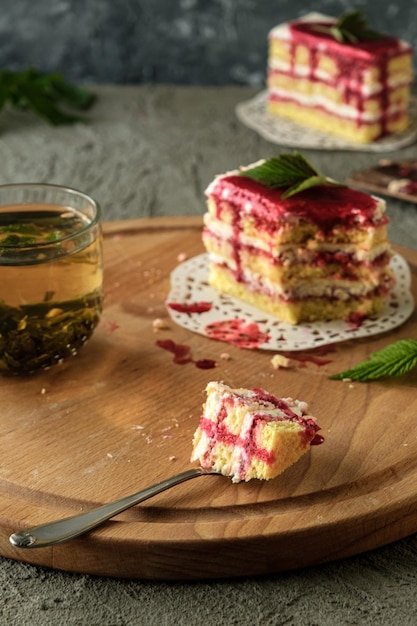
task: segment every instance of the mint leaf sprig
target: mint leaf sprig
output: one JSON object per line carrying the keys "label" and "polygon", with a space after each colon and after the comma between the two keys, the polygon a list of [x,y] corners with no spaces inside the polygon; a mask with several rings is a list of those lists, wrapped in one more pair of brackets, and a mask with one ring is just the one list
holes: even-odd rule
{"label": "mint leaf sprig", "polygon": [[94,95],[81,87],[72,85],[65,80],[62,75],[56,72],[48,74],[42,73],[32,67],[20,72],[15,72],[8,70],[0,71],[0,111],[8,104],[19,110],[31,110],[52,125],[58,125],[69,124],[80,121],[84,121],[83,117],[70,110],[76,110],[80,111],[88,109],[94,101]]}
{"label": "mint leaf sprig", "polygon": [[368,27],[366,20],[361,9],[343,14],[336,23],[328,26],[320,25],[314,25],[314,30],[330,35],[340,42],[354,44],[363,41],[369,41],[381,39],[383,35]]}
{"label": "mint leaf sprig", "polygon": [[346,371],[330,376],[330,379],[348,379],[354,381],[362,382],[369,381],[384,377],[396,377],[407,373],[417,365],[417,341],[412,339],[404,339],[393,343],[378,351],[370,355],[369,359],[361,363]]}
{"label": "mint leaf sprig", "polygon": [[247,168],[243,168],[239,171],[239,175],[245,177],[250,178],[271,189],[287,188],[281,198],[286,199],[302,191],[312,187],[325,184],[341,186],[340,184],[326,177],[310,164],[308,160],[299,152],[295,152],[291,154],[283,154],[277,157],[273,157],[251,167]]}

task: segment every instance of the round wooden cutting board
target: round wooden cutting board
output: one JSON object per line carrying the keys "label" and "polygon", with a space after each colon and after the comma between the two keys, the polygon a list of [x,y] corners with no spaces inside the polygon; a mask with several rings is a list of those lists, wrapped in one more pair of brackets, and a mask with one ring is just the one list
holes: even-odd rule
{"label": "round wooden cutting board", "polygon": [[[384,334],[329,346],[326,354],[311,351],[294,369],[273,369],[271,362],[273,352],[241,349],[194,334],[170,321],[164,302],[169,289],[170,273],[184,254],[190,257],[201,253],[201,218],[162,218],[105,224],[105,304],[103,318],[93,338],[74,358],[46,372],[28,378],[4,377],[0,379],[1,408],[0,427],[0,555],[14,559],[75,572],[124,577],[163,579],[201,579],[271,573],[339,559],[392,542],[417,530],[417,371],[403,377],[365,384],[329,380],[329,375],[346,369],[396,339],[416,337],[416,313],[398,329]],[[198,423],[208,381],[218,379],[234,387],[262,387],[274,394],[304,399],[320,424],[326,443],[314,447],[294,466],[272,481],[233,484],[225,477],[206,476],[184,483],[129,510],[84,536],[49,548],[18,549],[9,544],[9,535],[18,529],[69,516],[136,491],[189,468],[192,437]],[[189,347],[194,361],[178,366],[172,354],[155,343],[164,338]],[[417,252],[399,249],[411,267],[413,294],[417,297]],[[202,358],[216,361],[213,369],[200,369],[196,362]],[[163,319],[169,328],[154,330],[154,319]]]}

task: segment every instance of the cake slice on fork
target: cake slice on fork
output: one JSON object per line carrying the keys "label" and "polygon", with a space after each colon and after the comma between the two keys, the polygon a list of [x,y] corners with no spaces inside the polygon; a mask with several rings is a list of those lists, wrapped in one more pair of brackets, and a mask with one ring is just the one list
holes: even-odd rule
{"label": "cake slice on fork", "polygon": [[248,481],[254,478],[266,480],[276,477],[297,461],[309,450],[311,445],[322,443],[323,438],[317,433],[320,429],[315,420],[308,412],[307,403],[290,398],[278,398],[262,389],[233,389],[224,383],[212,381],[206,386],[207,398],[203,406],[203,414],[193,439],[192,461],[198,461],[202,467],[210,469],[232,478],[232,482]]}

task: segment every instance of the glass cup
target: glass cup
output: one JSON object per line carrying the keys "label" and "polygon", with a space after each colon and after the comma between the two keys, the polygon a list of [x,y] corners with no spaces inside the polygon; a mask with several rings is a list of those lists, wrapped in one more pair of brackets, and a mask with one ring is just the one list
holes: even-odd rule
{"label": "glass cup", "polygon": [[25,183],[0,186],[0,372],[20,374],[31,373],[48,368],[77,353],[78,349],[90,338],[99,321],[102,309],[102,238],[100,222],[100,206],[86,194],[69,188],[54,185]]}

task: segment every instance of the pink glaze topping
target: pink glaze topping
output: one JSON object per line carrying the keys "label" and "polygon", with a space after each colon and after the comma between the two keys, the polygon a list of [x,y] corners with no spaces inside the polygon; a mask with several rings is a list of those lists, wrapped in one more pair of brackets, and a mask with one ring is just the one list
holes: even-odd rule
{"label": "pink glaze topping", "polygon": [[232,174],[220,177],[210,185],[207,193],[217,201],[217,212],[221,213],[223,200],[235,207],[237,212],[235,216],[237,221],[240,213],[249,213],[255,216],[259,222],[259,226],[273,231],[281,224],[292,218],[304,220],[316,224],[321,231],[326,232],[341,226],[347,228],[360,226],[365,228],[376,223],[386,223],[387,217],[375,220],[375,214],[377,207],[377,201],[369,194],[343,186],[325,185],[314,187],[299,193],[285,200],[281,199],[285,190],[279,189],[271,189],[247,177]]}
{"label": "pink glaze topping", "polygon": [[329,34],[317,30],[316,27],[329,26],[329,22],[295,22],[289,24],[292,35],[292,41],[297,44],[304,45],[312,48],[316,48],[320,45],[322,50],[324,40],[326,52],[331,52],[332,56],[336,55],[348,63],[354,62],[356,67],[359,58],[368,59],[371,57],[374,61],[375,56],[387,58],[396,55],[403,49],[408,52],[411,50],[411,46],[401,43],[398,38],[383,34],[378,39],[354,42],[354,44],[340,42]]}

